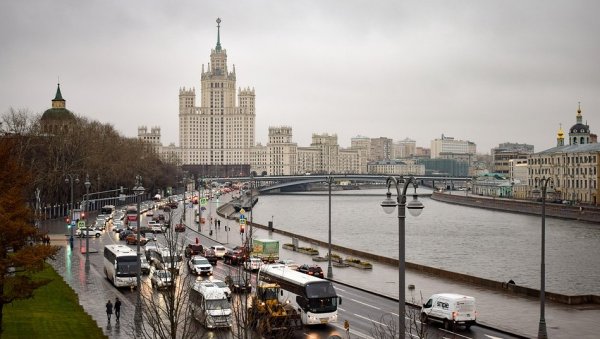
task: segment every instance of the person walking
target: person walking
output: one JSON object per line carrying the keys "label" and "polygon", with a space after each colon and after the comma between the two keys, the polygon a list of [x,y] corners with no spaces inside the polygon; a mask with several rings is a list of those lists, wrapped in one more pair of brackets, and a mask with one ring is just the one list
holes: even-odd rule
{"label": "person walking", "polygon": [[121,302],[118,297],[117,297],[115,301],[114,308],[116,318],[116,322],[120,322],[119,321],[120,316]]}
{"label": "person walking", "polygon": [[113,305],[110,300],[109,299],[106,305],[106,311],[109,324],[110,323],[111,317],[113,310]]}

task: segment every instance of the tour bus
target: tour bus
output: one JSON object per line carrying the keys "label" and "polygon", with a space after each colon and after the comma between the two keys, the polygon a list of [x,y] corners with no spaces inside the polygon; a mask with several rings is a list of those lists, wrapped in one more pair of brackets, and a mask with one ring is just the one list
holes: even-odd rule
{"label": "tour bus", "polygon": [[213,283],[209,281],[196,281],[190,290],[189,300],[191,307],[193,317],[207,328],[232,327],[232,309],[224,290]]}
{"label": "tour bus", "polygon": [[112,219],[114,215],[116,208],[114,205],[106,205],[101,208],[101,214],[104,214],[108,216],[108,220]]}
{"label": "tour bus", "polygon": [[137,211],[137,206],[135,205],[128,205],[126,209],[125,221],[125,225],[129,227],[130,228],[135,228],[138,226],[137,221],[138,214]]}
{"label": "tour bus", "polygon": [[138,269],[137,254],[134,250],[124,245],[106,245],[104,248],[104,271],[108,280],[112,282],[115,287],[123,287],[136,286]]}
{"label": "tour bus", "polygon": [[279,285],[282,292],[278,297],[281,303],[285,303],[289,301],[295,308],[300,310],[301,317],[303,325],[311,325],[324,324],[336,322],[338,317],[337,310],[338,302],[341,306],[342,299],[337,297],[335,289],[330,281],[311,276],[291,269],[281,264],[262,265],[258,275],[258,280],[269,283],[275,283]]}

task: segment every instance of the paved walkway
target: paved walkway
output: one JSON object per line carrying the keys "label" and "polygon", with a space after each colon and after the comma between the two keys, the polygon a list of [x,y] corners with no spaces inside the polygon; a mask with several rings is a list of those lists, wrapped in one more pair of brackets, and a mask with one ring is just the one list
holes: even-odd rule
{"label": "paved walkway", "polygon": [[[62,245],[61,249],[58,253],[55,260],[49,262],[57,272],[62,276],[65,281],[79,296],[79,303],[90,316],[94,319],[105,334],[111,338],[133,338],[133,314],[135,307],[121,292],[113,287],[104,277],[103,272],[99,271],[97,264],[99,254],[89,254],[96,257],[91,262],[89,274],[86,274],[85,267],[85,256],[78,252],[78,247],[76,242],[73,252],[67,244],[65,235],[51,235],[51,243],[54,245]],[[116,296],[122,301],[121,312],[121,318],[118,324],[113,312],[111,322],[107,322],[106,308],[105,306],[109,298],[114,305]]]}

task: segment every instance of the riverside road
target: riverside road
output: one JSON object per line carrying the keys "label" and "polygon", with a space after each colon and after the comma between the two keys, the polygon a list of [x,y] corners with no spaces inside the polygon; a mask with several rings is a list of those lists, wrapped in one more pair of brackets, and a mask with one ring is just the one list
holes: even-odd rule
{"label": "riverside road", "polygon": [[[440,279],[407,272],[407,283],[415,283],[417,291],[422,291],[426,299],[430,293],[450,291],[474,295],[478,298],[481,322],[527,337],[535,336],[531,329],[538,325],[535,319],[536,301],[503,295],[497,292],[486,291],[477,287],[440,281]],[[92,268],[90,276],[84,276],[82,255],[77,252],[78,243],[76,239],[74,253],[65,248],[55,266],[64,279],[80,294],[80,300],[87,312],[91,314],[110,337],[128,338],[130,333],[126,331],[126,322],[122,323],[118,329],[114,326],[108,327],[105,321],[105,314],[97,301],[122,296],[126,302],[125,309],[133,310],[133,294],[127,290],[117,290],[106,281],[101,273],[102,261],[100,255],[92,255]],[[370,330],[383,313],[389,313],[396,317],[397,302],[345,286],[337,285],[337,289],[344,302],[340,309],[340,318],[351,321],[351,338],[368,338],[373,336]],[[548,304],[547,309],[547,320],[551,337],[565,337],[592,338],[599,330],[592,320],[600,316],[597,310],[567,308],[562,305]],[[394,295],[390,291],[397,290],[392,279],[398,275],[394,268],[375,265],[373,271],[364,272],[353,268],[335,269],[334,279],[387,295]],[[513,336],[483,328],[473,328],[469,331],[459,331],[457,335],[436,332],[438,326],[432,326],[432,337],[509,338]],[[212,241],[217,240],[222,243],[229,242],[226,246],[232,247],[240,243],[239,233],[233,231],[228,234],[222,230],[215,230],[212,237],[208,236],[208,227],[204,226],[202,240],[205,245],[210,245]],[[314,337],[325,338],[333,334],[344,334],[339,323],[335,325],[298,333],[298,337],[306,337],[310,334]],[[118,242],[112,232],[107,232],[100,239],[92,240],[92,246],[101,249],[104,244]],[[310,257],[293,252],[282,250],[282,257],[292,259],[300,263],[310,263]],[[220,262],[214,274],[219,278],[223,278],[230,268]],[[254,212],[254,217],[261,214],[260,209],[266,205],[263,196],[261,201]],[[197,235],[190,228],[185,234],[192,243]],[[215,216],[217,204],[213,203],[207,212]],[[530,314],[525,321],[523,316],[513,317],[522,310]],[[268,237],[267,232],[257,230],[257,237]],[[234,221],[223,221],[223,226],[229,223],[234,231]],[[55,235],[52,240],[64,239],[64,235]],[[188,210],[188,220],[192,220],[193,212]],[[507,308],[513,314],[512,318],[506,315]],[[568,323],[573,324],[576,328],[563,325]],[[558,322],[552,322],[556,315]],[[182,208],[176,209],[181,214]],[[382,283],[385,288],[378,288]],[[289,242],[282,238],[281,242]]]}

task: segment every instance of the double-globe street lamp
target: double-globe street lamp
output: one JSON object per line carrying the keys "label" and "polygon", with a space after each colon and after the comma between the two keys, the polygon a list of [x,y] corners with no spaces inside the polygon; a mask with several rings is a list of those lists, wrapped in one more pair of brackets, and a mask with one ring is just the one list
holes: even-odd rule
{"label": "double-globe street lamp", "polygon": [[[535,177],[535,184],[536,190],[539,186],[541,189],[542,215],[541,232],[541,261],[540,284],[540,316],[538,332],[538,338],[547,339],[547,331],[545,319],[545,220],[546,194],[548,191],[548,185],[549,183],[553,184],[553,179],[549,177],[550,178],[541,177],[543,178]],[[552,186],[550,188],[552,191]]]}
{"label": "double-globe street lamp", "polygon": [[137,209],[137,239],[136,243],[137,247],[137,271],[136,275],[137,283],[137,296],[135,312],[134,319],[137,326],[141,325],[142,318],[141,307],[141,264],[140,241],[141,231],[140,227],[141,223],[141,215],[140,211],[141,207],[141,199],[143,194],[145,190],[142,184],[142,178],[139,174],[136,177],[136,186],[132,189],[136,195]]}
{"label": "double-globe street lamp", "polygon": [[[420,215],[424,206],[418,199],[416,191],[418,184],[414,176],[411,175],[405,178],[404,176],[395,177],[391,176],[386,179],[387,191],[386,198],[381,204],[382,208],[387,214],[391,214],[397,205],[398,207],[399,247],[399,282],[398,286],[399,290],[399,325],[398,332],[400,338],[404,338],[405,328],[405,220],[406,218],[405,209],[408,208],[410,214],[416,217]],[[411,201],[407,205],[406,200],[407,189],[411,183],[414,188],[415,192]],[[390,188],[392,184],[396,186],[397,196],[396,202],[391,197]]]}
{"label": "double-globe street lamp", "polygon": [[65,183],[69,184],[70,182],[70,220],[71,224],[69,224],[70,237],[69,238],[70,248],[73,249],[73,240],[74,242],[73,232],[74,212],[74,202],[73,189],[74,183],[79,183],[79,179],[77,175],[73,174],[66,174],[67,178],[65,178]]}

